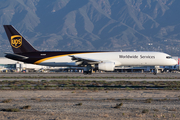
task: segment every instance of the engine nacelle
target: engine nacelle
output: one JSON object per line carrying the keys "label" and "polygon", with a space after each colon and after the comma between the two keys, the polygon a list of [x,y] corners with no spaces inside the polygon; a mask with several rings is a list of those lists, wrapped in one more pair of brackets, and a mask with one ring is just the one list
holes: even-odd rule
{"label": "engine nacelle", "polygon": [[113,62],[103,62],[105,63],[100,63],[96,65],[96,68],[100,69],[98,70],[110,71],[114,71],[115,67],[115,63]]}

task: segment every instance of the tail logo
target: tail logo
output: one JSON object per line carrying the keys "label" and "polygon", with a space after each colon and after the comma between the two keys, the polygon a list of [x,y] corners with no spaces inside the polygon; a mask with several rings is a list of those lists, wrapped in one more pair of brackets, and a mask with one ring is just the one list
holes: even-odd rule
{"label": "tail logo", "polygon": [[17,48],[19,48],[22,44],[22,36],[18,35],[14,35],[12,36],[11,37],[11,43],[12,47]]}

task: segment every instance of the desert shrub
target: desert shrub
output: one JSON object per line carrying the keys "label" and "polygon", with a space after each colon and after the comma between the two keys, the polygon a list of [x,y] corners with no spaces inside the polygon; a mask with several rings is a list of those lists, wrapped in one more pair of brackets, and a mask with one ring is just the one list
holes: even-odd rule
{"label": "desert shrub", "polygon": [[156,112],[160,111],[157,109],[156,109],[152,109]]}
{"label": "desert shrub", "polygon": [[144,109],[143,111],[142,109],[142,113],[148,113],[150,111],[148,109]]}
{"label": "desert shrub", "polygon": [[81,106],[82,104],[83,103],[80,103],[76,104],[76,106]]}
{"label": "desert shrub", "polygon": [[86,87],[81,88],[84,90],[85,90],[89,89]]}
{"label": "desert shrub", "polygon": [[176,111],[176,109],[175,108],[171,108],[171,109],[168,110],[170,111]]}
{"label": "desert shrub", "polygon": [[3,100],[2,103],[9,103],[13,101],[13,99],[5,99],[7,100]]}
{"label": "desert shrub", "polygon": [[22,109],[31,109],[31,106],[29,105],[25,106],[23,106]]}
{"label": "desert shrub", "polygon": [[147,103],[151,103],[153,99],[151,98],[147,99],[144,101]]}
{"label": "desert shrub", "polygon": [[124,104],[122,103],[118,104],[115,104],[117,105],[113,108],[119,108]]}

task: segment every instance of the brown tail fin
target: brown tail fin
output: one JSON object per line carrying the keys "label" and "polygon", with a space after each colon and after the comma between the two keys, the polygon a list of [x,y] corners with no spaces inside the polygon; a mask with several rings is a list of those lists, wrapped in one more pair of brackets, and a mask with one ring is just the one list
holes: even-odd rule
{"label": "brown tail fin", "polygon": [[5,30],[10,43],[14,53],[16,54],[20,53],[33,52],[38,52],[23,36],[11,25],[3,25]]}

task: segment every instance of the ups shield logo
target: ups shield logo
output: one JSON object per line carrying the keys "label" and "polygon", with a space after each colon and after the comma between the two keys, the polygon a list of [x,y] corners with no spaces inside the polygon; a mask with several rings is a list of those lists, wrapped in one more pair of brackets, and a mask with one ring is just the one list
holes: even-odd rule
{"label": "ups shield logo", "polygon": [[18,35],[15,35],[11,36],[11,45],[15,48],[19,48],[22,44],[22,36]]}

